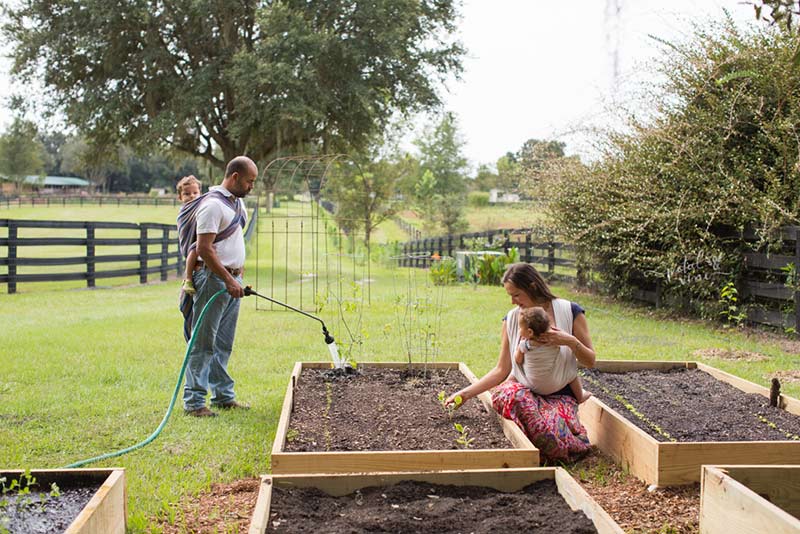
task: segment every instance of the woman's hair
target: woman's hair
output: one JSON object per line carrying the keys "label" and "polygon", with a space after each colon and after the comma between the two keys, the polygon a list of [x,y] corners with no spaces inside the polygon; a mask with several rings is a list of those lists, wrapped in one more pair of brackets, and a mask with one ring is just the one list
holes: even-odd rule
{"label": "woman's hair", "polygon": [[191,184],[197,184],[200,189],[202,190],[200,181],[193,175],[189,175],[184,177],[179,180],[176,186],[178,197],[181,198],[183,193],[184,188]]}
{"label": "woman's hair", "polygon": [[538,306],[520,310],[520,317],[522,321],[528,328],[532,330],[535,335],[539,336],[547,331],[550,325],[550,320],[548,315],[544,308]]}
{"label": "woman's hair", "polygon": [[550,290],[543,278],[534,267],[526,263],[515,263],[508,266],[502,278],[502,284],[510,283],[527,294],[533,302],[552,301],[557,297]]}

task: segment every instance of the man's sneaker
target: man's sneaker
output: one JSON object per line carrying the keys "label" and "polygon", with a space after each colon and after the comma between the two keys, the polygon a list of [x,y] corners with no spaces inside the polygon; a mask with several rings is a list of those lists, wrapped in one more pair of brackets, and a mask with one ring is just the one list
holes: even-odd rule
{"label": "man's sneaker", "polygon": [[208,407],[203,406],[203,407],[192,410],[185,410],[186,415],[197,417],[216,417],[218,414],[212,411]]}

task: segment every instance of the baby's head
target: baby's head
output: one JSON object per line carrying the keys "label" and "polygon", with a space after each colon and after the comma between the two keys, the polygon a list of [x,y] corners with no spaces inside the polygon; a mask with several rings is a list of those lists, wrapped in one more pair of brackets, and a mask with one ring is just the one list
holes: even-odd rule
{"label": "baby's head", "polygon": [[520,310],[519,321],[520,327],[529,338],[535,338],[546,332],[550,326],[550,320],[546,311],[541,307],[537,306]]}
{"label": "baby's head", "polygon": [[178,183],[176,187],[179,201],[182,203],[187,203],[201,195],[201,185],[198,179],[193,175],[183,177]]}

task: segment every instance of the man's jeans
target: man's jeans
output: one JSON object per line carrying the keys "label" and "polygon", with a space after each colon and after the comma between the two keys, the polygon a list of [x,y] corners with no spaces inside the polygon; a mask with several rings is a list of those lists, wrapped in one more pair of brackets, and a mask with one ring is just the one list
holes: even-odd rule
{"label": "man's jeans", "polygon": [[232,349],[240,304],[240,299],[233,298],[226,292],[218,296],[210,306],[198,328],[197,321],[204,307],[211,297],[220,290],[226,290],[223,280],[206,267],[193,273],[193,282],[196,289],[193,306],[193,329],[192,338],[194,342],[186,369],[183,401],[185,410],[194,410],[204,407],[206,393],[210,389],[212,394],[211,404],[229,403],[235,399],[234,382],[226,370]]}

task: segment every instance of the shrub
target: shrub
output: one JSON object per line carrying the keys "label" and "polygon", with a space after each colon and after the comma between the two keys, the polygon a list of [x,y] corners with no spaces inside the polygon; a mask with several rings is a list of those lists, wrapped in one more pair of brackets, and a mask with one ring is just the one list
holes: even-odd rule
{"label": "shrub", "polygon": [[641,283],[660,285],[664,301],[700,312],[718,310],[719,289],[738,276],[745,243],[741,235],[746,226],[753,225],[764,243],[770,241],[777,226],[798,222],[800,181],[796,128],[800,121],[800,69],[792,68],[791,61],[796,43],[791,35],[776,28],[759,27],[743,34],[730,21],[698,29],[686,44],[667,44],[658,70],[666,82],[647,98],[653,110],[650,120],[630,120],[627,132],[610,132],[605,140],[603,160],[588,167],[574,161],[558,160],[543,172],[550,195],[550,213],[584,257],[588,257],[613,292],[625,296]]}
{"label": "shrub", "polygon": [[489,206],[489,193],[480,191],[473,191],[468,194],[468,205],[475,207],[484,207]]}
{"label": "shrub", "polygon": [[438,260],[433,261],[430,267],[430,273],[433,284],[438,286],[443,285],[450,285],[457,282],[456,259],[446,256]]}

